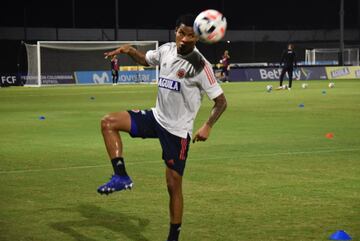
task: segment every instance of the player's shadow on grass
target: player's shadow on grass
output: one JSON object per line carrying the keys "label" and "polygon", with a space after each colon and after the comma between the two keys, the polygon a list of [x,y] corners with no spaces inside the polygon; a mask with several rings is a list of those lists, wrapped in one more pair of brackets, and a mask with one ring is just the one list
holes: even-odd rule
{"label": "player's shadow on grass", "polygon": [[[117,233],[121,233],[131,240],[136,241],[150,241],[142,235],[142,232],[149,223],[149,219],[143,219],[132,215],[120,213],[116,213],[105,210],[93,205],[81,205],[74,210],[72,209],[64,209],[65,212],[71,212],[76,211],[80,213],[85,219],[81,220],[51,223],[50,226],[54,229],[69,235],[73,237],[76,241],[95,241],[97,240],[84,234],[89,230],[87,228],[92,227],[102,227],[110,230]],[[77,231],[83,229],[81,228],[86,228],[84,232]]]}

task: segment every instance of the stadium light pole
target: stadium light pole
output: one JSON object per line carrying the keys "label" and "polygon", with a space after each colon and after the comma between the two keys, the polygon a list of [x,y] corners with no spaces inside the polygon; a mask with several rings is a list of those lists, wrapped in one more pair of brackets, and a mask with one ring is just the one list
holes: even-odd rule
{"label": "stadium light pole", "polygon": [[72,0],[72,27],[75,28],[76,26],[75,15],[76,17],[75,12],[75,0]]}
{"label": "stadium light pole", "polygon": [[23,10],[23,15],[24,23],[23,21],[24,29],[24,39],[26,42],[27,38],[27,16],[26,3],[24,3]]}
{"label": "stadium light pole", "polygon": [[[359,15],[360,11],[360,0],[358,0],[358,8],[357,13],[358,11],[357,25],[359,29],[360,27],[360,13]],[[359,41],[360,39],[360,33],[359,35]]]}
{"label": "stadium light pole", "polygon": [[115,28],[114,30],[115,38],[113,39],[118,40],[118,36],[119,20],[119,7],[118,0],[115,0]]}
{"label": "stadium light pole", "polygon": [[340,13],[339,11],[340,18],[340,47],[339,58],[338,62],[339,66],[343,66],[344,64],[344,0],[340,0]]}

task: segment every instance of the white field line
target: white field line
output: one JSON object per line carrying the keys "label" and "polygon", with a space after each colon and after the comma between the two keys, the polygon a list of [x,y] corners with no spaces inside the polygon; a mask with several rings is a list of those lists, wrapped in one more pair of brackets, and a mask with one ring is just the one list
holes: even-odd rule
{"label": "white field line", "polygon": [[[256,157],[272,156],[289,155],[293,155],[312,154],[321,153],[344,152],[349,152],[360,151],[360,148],[353,148],[349,149],[329,149],[305,151],[286,152],[270,153],[259,154],[239,156],[221,156],[202,158],[189,158],[192,160],[203,160],[224,159],[247,158]],[[32,169],[12,170],[8,170],[0,171],[0,174],[5,174],[26,173],[35,172],[58,171],[64,170],[83,169],[87,169],[105,167],[107,167],[111,164],[103,164],[99,165],[80,166],[66,167],[51,168],[43,169]],[[125,164],[130,165],[149,164],[159,162],[160,160],[155,161],[147,161],[131,162]]]}

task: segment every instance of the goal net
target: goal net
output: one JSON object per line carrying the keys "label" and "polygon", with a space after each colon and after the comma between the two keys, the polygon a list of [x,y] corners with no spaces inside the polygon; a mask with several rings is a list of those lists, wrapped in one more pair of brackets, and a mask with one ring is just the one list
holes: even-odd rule
{"label": "goal net", "polygon": [[[158,41],[38,41],[37,44],[26,44],[28,70],[25,79],[25,86],[32,86],[54,85],[69,84],[112,84],[111,62],[110,64],[111,57],[105,59],[103,53],[114,50],[122,45],[128,44],[145,53],[149,50],[158,49]],[[119,54],[117,57],[120,68],[119,72],[118,83],[147,83],[156,82],[158,75],[158,67],[145,67],[137,64],[132,58],[125,54]]]}
{"label": "goal net", "polygon": [[[306,49],[305,52],[305,64],[312,65],[338,65],[338,61],[340,52],[340,48],[316,48],[314,49]],[[359,64],[359,49],[357,48],[345,48],[343,54],[344,61],[344,65],[349,65],[358,66]]]}

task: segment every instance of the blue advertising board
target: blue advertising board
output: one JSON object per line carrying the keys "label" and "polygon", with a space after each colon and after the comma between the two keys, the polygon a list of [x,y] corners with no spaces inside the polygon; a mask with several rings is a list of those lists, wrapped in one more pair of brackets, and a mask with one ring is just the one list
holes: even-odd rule
{"label": "blue advertising board", "polygon": [[[75,74],[76,84],[112,84],[112,78],[111,71],[76,71]],[[118,83],[141,83],[143,82],[148,83],[156,81],[156,70],[142,70],[140,71],[119,71],[119,76]]]}
{"label": "blue advertising board", "polygon": [[[265,67],[258,67],[256,68],[241,68],[231,69],[229,75],[229,79],[232,81],[268,81],[275,80],[273,81],[279,80],[281,72],[281,68]],[[316,80],[327,79],[326,70],[325,72],[325,67],[299,67],[293,70],[293,80]],[[288,79],[287,73],[284,79]]]}

